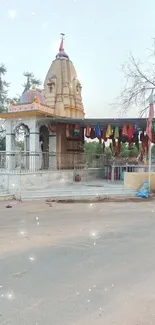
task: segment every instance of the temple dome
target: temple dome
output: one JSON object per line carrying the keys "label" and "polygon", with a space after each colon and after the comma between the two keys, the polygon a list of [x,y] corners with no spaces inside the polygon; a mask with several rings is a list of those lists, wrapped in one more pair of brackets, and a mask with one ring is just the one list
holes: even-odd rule
{"label": "temple dome", "polygon": [[45,104],[45,100],[44,96],[42,92],[33,88],[23,93],[20,99],[20,104],[26,104],[34,102],[41,104]]}
{"label": "temple dome", "polygon": [[45,79],[44,86],[45,100],[45,104],[55,109],[55,114],[64,117],[74,117],[83,118],[84,112],[81,93],[82,91],[82,87],[77,77],[77,73],[73,64],[69,57],[64,50],[63,41],[63,37],[60,44],[59,52],[56,56],[56,59],[52,63],[49,69]]}

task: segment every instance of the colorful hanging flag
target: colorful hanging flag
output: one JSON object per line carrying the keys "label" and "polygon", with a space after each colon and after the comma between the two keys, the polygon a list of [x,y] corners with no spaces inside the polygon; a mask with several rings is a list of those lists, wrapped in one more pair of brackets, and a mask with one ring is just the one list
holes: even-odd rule
{"label": "colorful hanging flag", "polygon": [[79,136],[80,134],[80,125],[76,124],[74,130],[74,136]]}
{"label": "colorful hanging flag", "polygon": [[50,124],[48,124],[48,128],[49,132],[56,132],[56,125]]}
{"label": "colorful hanging flag", "polygon": [[131,124],[130,123],[128,130],[128,138],[130,141],[133,137],[134,133],[134,126]]}
{"label": "colorful hanging flag", "polygon": [[122,135],[127,137],[128,135],[127,126],[125,122],[123,125],[122,131]]}
{"label": "colorful hanging flag", "polygon": [[90,137],[91,139],[95,139],[95,137],[96,137],[94,128],[91,128]]}
{"label": "colorful hanging flag", "polygon": [[95,134],[97,138],[100,138],[101,136],[101,131],[100,126],[98,123],[95,128]]}
{"label": "colorful hanging flag", "polygon": [[90,134],[91,130],[90,126],[86,126],[85,136],[88,138],[90,138]]}
{"label": "colorful hanging flag", "polygon": [[111,138],[109,137],[113,134],[111,125],[109,124],[107,128],[106,135],[107,140],[109,138]]}
{"label": "colorful hanging flag", "polygon": [[152,122],[154,118],[154,111],[153,96],[153,90],[152,90],[150,95],[148,99],[149,101],[149,114],[147,123],[146,132],[147,135],[150,141],[152,141]]}
{"label": "colorful hanging flag", "polygon": [[139,124],[135,123],[134,128],[134,136],[138,136],[139,134],[139,130],[140,130],[138,125]]}
{"label": "colorful hanging flag", "polygon": [[116,126],[114,132],[114,139],[118,139],[119,137],[119,130],[118,126]]}

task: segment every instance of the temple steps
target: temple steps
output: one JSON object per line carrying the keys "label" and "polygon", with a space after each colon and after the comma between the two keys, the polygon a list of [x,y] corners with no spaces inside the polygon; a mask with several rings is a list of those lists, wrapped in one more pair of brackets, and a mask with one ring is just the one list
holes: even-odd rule
{"label": "temple steps", "polygon": [[13,199],[15,197],[11,194],[6,190],[2,188],[0,188],[0,201],[8,201]]}
{"label": "temple steps", "polygon": [[136,195],[136,191],[131,189],[125,189],[123,185],[119,184],[120,185],[113,185],[100,187],[94,186],[93,187],[86,185],[85,186],[81,184],[81,185],[77,184],[79,185],[72,185],[64,186],[66,185],[56,188],[51,188],[53,187],[43,189],[39,188],[23,190],[21,192],[21,199],[24,200],[29,200],[46,199],[50,198],[57,199],[87,199],[99,197],[135,197]]}

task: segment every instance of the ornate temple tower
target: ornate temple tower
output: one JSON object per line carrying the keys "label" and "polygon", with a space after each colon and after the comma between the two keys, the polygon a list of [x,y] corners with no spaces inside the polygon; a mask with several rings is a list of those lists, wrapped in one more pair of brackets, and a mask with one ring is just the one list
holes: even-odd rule
{"label": "ornate temple tower", "polygon": [[[83,119],[85,115],[82,100],[82,87],[80,81],[78,80],[76,71],[72,62],[69,57],[64,50],[64,34],[61,34],[61,41],[59,49],[59,53],[57,54],[55,59],[52,63],[46,76],[44,84],[45,105],[50,106],[54,111],[54,115],[62,117],[78,119]],[[57,161],[59,161],[61,168],[65,168],[69,167],[72,168],[74,164],[74,160],[79,161],[80,155],[79,148],[83,148],[83,142],[79,141],[68,141],[66,137],[66,126],[57,128],[56,135]]]}
{"label": "ornate temple tower", "polygon": [[84,110],[83,106],[81,93],[82,91],[82,87],[79,80],[77,79],[77,75],[73,64],[70,60],[68,55],[64,52],[64,34],[61,34],[62,37],[60,45],[59,52],[56,56],[56,59],[52,63],[46,76],[44,84],[45,104],[53,108],[54,108],[55,114],[56,115],[64,117],[77,118],[84,118]]}

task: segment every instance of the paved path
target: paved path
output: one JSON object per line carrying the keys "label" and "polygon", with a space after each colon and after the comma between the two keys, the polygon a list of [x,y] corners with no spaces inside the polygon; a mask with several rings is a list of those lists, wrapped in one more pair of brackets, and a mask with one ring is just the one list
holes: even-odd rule
{"label": "paved path", "polygon": [[15,325],[52,325],[119,325],[123,324],[142,325],[155,324],[155,292],[154,288],[155,278],[155,261],[154,257],[155,245],[155,214],[154,203],[121,203],[57,205],[59,204],[48,205],[43,202],[27,202],[13,205],[12,209],[6,209],[4,203],[0,203],[0,324]]}

